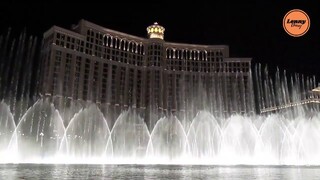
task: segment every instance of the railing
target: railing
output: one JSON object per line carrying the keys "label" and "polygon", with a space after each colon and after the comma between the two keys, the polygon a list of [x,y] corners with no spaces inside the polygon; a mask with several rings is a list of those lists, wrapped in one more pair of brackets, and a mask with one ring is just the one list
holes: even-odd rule
{"label": "railing", "polygon": [[318,103],[320,104],[320,98],[318,97],[316,98],[310,98],[302,100],[298,102],[293,102],[282,105],[276,106],[260,109],[260,113],[262,114],[263,113],[271,112],[280,110],[292,107],[294,107],[307,104]]}

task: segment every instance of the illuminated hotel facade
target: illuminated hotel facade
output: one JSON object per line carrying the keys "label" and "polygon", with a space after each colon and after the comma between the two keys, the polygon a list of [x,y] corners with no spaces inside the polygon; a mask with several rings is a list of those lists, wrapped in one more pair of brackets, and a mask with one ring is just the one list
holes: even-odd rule
{"label": "illuminated hotel facade", "polygon": [[[94,102],[110,109],[124,109],[130,107],[145,111],[149,109],[166,113],[182,112],[188,110],[192,100],[197,92],[203,91],[210,92],[205,96],[198,95],[200,103],[208,99],[220,99],[214,102],[212,111],[233,112],[252,112],[254,107],[246,104],[253,104],[253,93],[251,71],[251,58],[230,58],[228,45],[203,45],[176,43],[164,41],[165,28],[156,23],[147,28],[148,38],[143,38],[108,29],[82,19],[78,24],[70,30],[54,26],[44,33],[41,57],[42,61],[41,70],[42,76],[40,93],[44,96],[59,97],[65,97],[69,99]],[[245,105],[239,106],[233,102]],[[243,94],[240,98],[237,93]],[[218,94],[217,88],[221,89]]]}

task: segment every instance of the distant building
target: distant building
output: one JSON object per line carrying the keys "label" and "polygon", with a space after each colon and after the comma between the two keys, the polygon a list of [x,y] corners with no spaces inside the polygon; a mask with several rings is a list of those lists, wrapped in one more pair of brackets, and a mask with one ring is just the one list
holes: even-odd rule
{"label": "distant building", "polygon": [[[143,38],[108,29],[81,19],[79,23],[70,30],[54,26],[44,33],[42,52],[42,76],[40,93],[44,96],[61,97],[77,100],[92,101],[110,108],[121,109],[129,107],[136,108],[144,111],[150,109],[167,113],[190,110],[191,102],[198,101],[198,104],[211,100],[211,111],[232,112],[252,112],[254,108],[253,101],[253,93],[251,71],[251,58],[230,58],[228,45],[203,45],[176,43],[164,41],[165,28],[156,23],[147,28],[148,38]],[[195,96],[201,99],[194,100]]]}
{"label": "distant building", "polygon": [[291,109],[296,107],[301,108],[299,107],[310,109],[315,109],[319,111],[320,109],[320,86],[318,87],[313,89],[307,92],[307,95],[303,97],[299,100],[294,102],[289,102],[285,104],[282,104],[277,106],[273,106],[265,108],[260,109],[260,113],[262,114],[265,113],[276,112]]}

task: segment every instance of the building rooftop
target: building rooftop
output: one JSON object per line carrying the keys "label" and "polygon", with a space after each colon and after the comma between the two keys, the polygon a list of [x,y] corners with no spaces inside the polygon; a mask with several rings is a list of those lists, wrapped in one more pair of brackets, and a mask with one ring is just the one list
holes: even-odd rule
{"label": "building rooftop", "polygon": [[320,85],[319,87],[312,89],[312,92],[319,93],[320,93]]}

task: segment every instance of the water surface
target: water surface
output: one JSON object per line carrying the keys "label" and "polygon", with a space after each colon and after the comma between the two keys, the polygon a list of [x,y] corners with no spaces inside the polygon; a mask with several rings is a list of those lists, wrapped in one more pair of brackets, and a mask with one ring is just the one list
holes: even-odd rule
{"label": "water surface", "polygon": [[254,179],[279,179],[283,180],[290,179],[320,179],[320,166],[203,166],[181,165],[55,165],[33,164],[2,164],[0,167],[0,179],[4,179],[8,180],[15,179],[229,179],[243,180]]}

